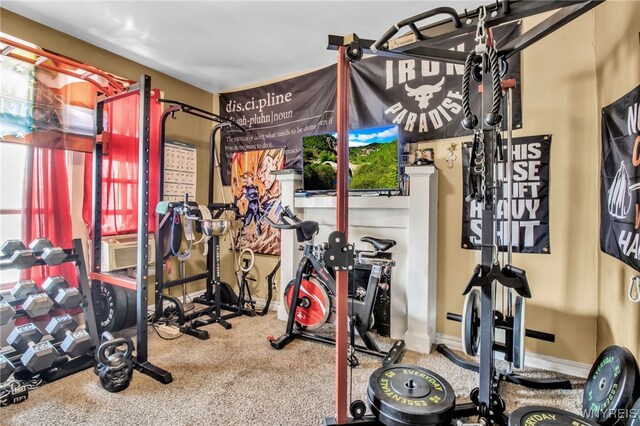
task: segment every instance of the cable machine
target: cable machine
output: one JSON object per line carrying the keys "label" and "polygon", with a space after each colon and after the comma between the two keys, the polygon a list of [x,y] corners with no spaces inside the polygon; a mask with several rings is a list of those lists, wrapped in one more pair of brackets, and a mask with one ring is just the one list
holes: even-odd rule
{"label": "cable machine", "polygon": [[[187,221],[195,222],[196,229],[209,235],[205,272],[173,280],[165,280],[162,271],[156,275],[154,321],[160,320],[165,314],[164,301],[168,301],[176,313],[180,331],[201,339],[209,339],[208,331],[197,329],[202,326],[215,323],[222,325],[226,329],[230,329],[232,325],[225,320],[241,315],[243,311],[239,308],[228,314],[222,315],[221,310],[222,304],[221,295],[219,238],[222,232],[228,232],[227,227],[216,221],[227,211],[237,214],[238,210],[236,204],[222,203],[214,203],[214,171],[218,164],[215,148],[215,136],[223,127],[235,126],[244,132],[245,129],[232,120],[193,106],[175,100],[161,99],[160,101],[171,105],[163,111],[160,122],[160,134],[159,167],[161,172],[158,184],[159,201],[164,196],[164,161],[166,122],[169,117],[174,117],[178,111],[217,123],[211,130],[209,143],[210,147],[208,190],[207,207],[213,220],[212,224],[216,224],[218,228],[207,227],[202,224],[203,216],[196,201],[189,201],[186,195],[184,201],[166,203],[163,212],[156,210],[156,265],[160,272],[164,261],[165,246],[162,231],[165,226],[175,226],[175,212],[184,215]],[[206,307],[185,312],[181,302],[176,297],[164,294],[162,290],[204,279],[207,284],[203,295],[193,301]]]}
{"label": "cable machine", "polygon": [[[338,148],[345,148],[348,123],[348,103],[342,104],[348,95],[348,80],[341,79],[341,75],[349,73],[348,61],[357,62],[366,53],[398,59],[413,58],[463,64],[470,60],[480,63],[485,72],[481,73],[482,115],[479,120],[465,108],[463,127],[474,130],[475,137],[482,142],[476,151],[488,166],[482,170],[475,197],[482,200],[482,221],[480,278],[476,284],[480,293],[479,387],[470,404],[463,404],[455,408],[454,417],[478,415],[480,424],[505,424],[504,403],[497,391],[500,378],[496,373],[494,362],[494,289],[496,280],[507,273],[496,270],[494,235],[494,171],[491,166],[496,158],[495,130],[500,121],[495,101],[502,96],[496,90],[495,68],[498,60],[506,60],[600,4],[604,0],[578,1],[541,1],[497,0],[493,3],[459,15],[454,8],[446,7],[437,8],[403,20],[394,25],[377,40],[360,39],[357,35],[341,36],[329,35],[328,49],[338,50],[338,96],[337,109],[338,131]],[[557,9],[559,11],[503,46],[480,51],[473,55],[463,52],[433,47],[436,42],[456,36],[475,32],[486,42],[486,35],[480,32],[498,25]],[[346,334],[339,331],[346,328],[346,310],[339,310],[346,302],[346,294],[339,291],[338,296],[336,364],[336,418],[325,418],[324,424],[347,424],[352,423],[377,424],[375,419],[367,418],[353,419],[346,416],[346,354],[340,351],[341,344],[346,345]],[[338,162],[337,214],[339,231],[345,231],[347,206],[346,200],[347,186],[339,186],[346,167],[339,151]],[[442,14],[449,15],[446,20],[419,28],[417,22]],[[521,273],[515,285],[524,292],[526,280]],[[410,31],[394,38],[404,26]]]}

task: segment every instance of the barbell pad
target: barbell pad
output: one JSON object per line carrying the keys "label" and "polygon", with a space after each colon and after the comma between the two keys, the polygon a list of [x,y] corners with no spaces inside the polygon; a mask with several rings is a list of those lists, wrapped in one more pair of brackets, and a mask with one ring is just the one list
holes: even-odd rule
{"label": "barbell pad", "polygon": [[46,293],[39,293],[38,294],[30,295],[25,301],[22,306],[22,308],[29,316],[33,318],[42,316],[47,314],[54,305],[53,301],[49,297]]}
{"label": "barbell pad", "polygon": [[20,359],[23,365],[30,371],[35,373],[51,367],[60,355],[50,341],[43,342],[30,345]]}
{"label": "barbell pad", "polygon": [[10,259],[11,264],[14,268],[22,270],[31,268],[35,264],[36,258],[35,254],[32,250],[26,249],[28,250],[18,250],[14,252]]}
{"label": "barbell pad", "polygon": [[35,281],[31,280],[22,280],[15,284],[11,291],[11,295],[16,299],[22,299],[32,294],[35,294],[39,292],[39,290],[36,285]]}
{"label": "barbell pad", "polygon": [[14,309],[10,304],[5,301],[1,301],[3,302],[0,302],[0,325],[4,325],[8,323],[15,314],[15,310]]}
{"label": "barbell pad", "polygon": [[66,259],[67,255],[63,249],[59,247],[55,247],[51,248],[45,248],[40,258],[45,261],[46,265],[53,266],[60,264]]}
{"label": "barbell pad", "polygon": [[54,246],[48,238],[44,238],[40,237],[42,238],[37,238],[32,241],[29,246],[29,248],[36,252],[43,252],[45,248],[51,248]]}
{"label": "barbell pad", "polygon": [[14,239],[10,239],[5,241],[0,248],[0,253],[6,256],[14,255],[12,254],[18,250],[26,250],[27,248],[21,240]]}
{"label": "barbell pad", "polygon": [[43,336],[42,332],[32,323],[29,323],[15,327],[14,328],[7,338],[7,343],[16,350],[24,350],[28,348],[29,342],[36,343],[40,342]]}

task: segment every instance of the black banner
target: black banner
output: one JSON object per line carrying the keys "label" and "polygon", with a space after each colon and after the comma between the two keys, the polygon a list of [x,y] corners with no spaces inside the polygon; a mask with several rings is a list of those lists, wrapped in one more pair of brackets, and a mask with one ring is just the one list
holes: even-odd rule
{"label": "black banner", "polygon": [[242,132],[234,127],[226,128],[222,133],[221,165],[222,169],[222,178],[224,185],[230,185],[230,163],[234,152],[280,148],[285,150],[285,169],[302,169],[302,136],[336,132],[335,112],[336,92],[336,65],[328,67],[297,77],[258,87],[241,91],[219,94],[220,114],[234,119],[248,131]]}
{"label": "black banner", "polygon": [[[513,138],[512,157],[512,171],[513,169],[511,214],[512,220],[512,250],[516,253],[550,253],[549,222],[549,207],[548,203],[549,187],[549,168],[551,135]],[[482,206],[474,200],[470,204],[464,200],[469,191],[467,179],[469,168],[471,144],[465,144],[463,155],[463,205],[462,247],[468,249],[480,249],[481,241]],[[505,141],[503,148],[505,162],[497,164],[496,171],[498,182],[505,181],[496,191],[497,201],[495,208],[497,220],[495,227],[499,251],[507,251],[508,225],[508,189],[506,181],[506,168],[507,150]],[[486,186],[491,187],[491,183],[487,181]],[[493,244],[492,240],[486,244]]]}
{"label": "black banner", "polygon": [[640,238],[638,230],[640,226],[640,199],[638,193],[640,186],[640,129],[640,85],[620,99],[602,110],[602,127],[601,208],[600,245],[602,251],[622,261],[640,272]]}
{"label": "black banner", "polygon": [[[461,90],[464,65],[408,58],[404,59],[391,59],[375,55],[351,66],[351,97],[350,120],[351,127],[356,129],[388,124],[399,124],[400,142],[407,143],[463,136],[472,133],[461,126],[462,114]],[[513,110],[514,129],[522,126],[520,83],[520,55],[516,55],[508,60],[508,69],[504,79],[515,79]],[[474,40],[475,34],[469,34],[445,40],[432,46],[469,53],[477,43]],[[505,44],[519,35],[521,31],[519,21],[492,29],[498,47]],[[478,83],[471,79],[471,90],[470,105],[473,112],[481,117],[481,97],[478,93]]]}

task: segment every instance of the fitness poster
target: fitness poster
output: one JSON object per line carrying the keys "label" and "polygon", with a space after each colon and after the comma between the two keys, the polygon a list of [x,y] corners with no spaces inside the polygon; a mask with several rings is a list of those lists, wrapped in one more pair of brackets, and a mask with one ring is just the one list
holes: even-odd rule
{"label": "fitness poster", "polygon": [[601,125],[602,141],[601,192],[601,211],[600,244],[602,251],[622,261],[640,272],[640,198],[637,193],[640,188],[640,130],[640,85],[620,99],[602,110],[602,121]]}
{"label": "fitness poster", "polygon": [[[512,219],[511,236],[512,250],[516,253],[550,253],[549,222],[549,168],[551,135],[542,135],[517,138],[513,138],[512,157],[512,196],[511,215]],[[471,144],[465,144],[463,152],[463,161],[462,248],[479,250],[481,246],[482,224],[482,205],[474,200],[469,203],[464,200],[469,191],[467,179],[471,152]],[[503,147],[504,162],[497,165],[496,174],[498,181],[504,181],[504,185],[496,190],[497,202],[496,206],[497,222],[495,226],[497,241],[500,251],[507,251],[508,225],[508,204],[507,199],[509,189],[506,182],[507,148],[504,142]],[[488,181],[486,187],[492,186]]]}
{"label": "fitness poster", "polygon": [[[380,56],[373,56],[351,66],[351,97],[350,124],[353,129],[395,124],[399,126],[399,140],[403,143],[443,139],[468,135],[472,133],[462,127],[462,81],[464,65],[435,61],[408,58],[402,59],[392,59]],[[507,71],[503,79],[516,79],[516,86],[513,92],[513,128],[522,128],[520,65],[520,55],[514,55],[508,62]],[[469,53],[476,44],[473,33],[448,39],[431,45],[435,47]],[[502,46],[521,34],[521,28],[519,21],[492,29],[498,47]],[[479,83],[472,78],[470,92],[470,108],[480,117],[481,97],[478,92]]]}
{"label": "fitness poster", "polygon": [[285,154],[284,169],[293,169],[302,170],[302,136],[336,132],[335,114],[336,92],[336,65],[328,67],[297,77],[262,86],[240,91],[220,94],[219,100],[220,114],[233,119],[246,129],[244,133],[234,126],[224,128],[221,137],[221,157],[222,179],[224,185],[231,185],[231,165],[234,153],[247,151],[277,149],[283,149]]}

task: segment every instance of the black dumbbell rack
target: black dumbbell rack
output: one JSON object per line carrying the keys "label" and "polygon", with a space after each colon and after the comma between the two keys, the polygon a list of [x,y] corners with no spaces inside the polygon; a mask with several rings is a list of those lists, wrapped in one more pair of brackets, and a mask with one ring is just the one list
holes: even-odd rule
{"label": "black dumbbell rack", "polygon": [[[95,112],[95,142],[93,160],[93,208],[91,255],[91,271],[89,275],[91,282],[91,290],[96,298],[102,282],[136,291],[137,308],[136,321],[137,326],[135,355],[133,359],[135,369],[165,384],[172,383],[171,373],[154,365],[148,361],[148,336],[147,331],[149,239],[149,171],[151,79],[148,75],[142,75],[138,84],[129,86],[127,91],[111,96],[102,96],[98,98]],[[104,124],[103,115],[105,104],[139,93],[139,100],[138,151],[139,155],[138,178],[138,208],[136,281],[101,272],[102,210],[102,164],[103,156],[108,154],[103,139]]]}
{"label": "black dumbbell rack", "polygon": [[[14,377],[20,380],[29,380],[33,374],[37,374],[46,382],[51,382],[94,366],[94,351],[92,350],[88,353],[72,359],[67,356],[62,355],[54,362],[50,368],[37,372],[29,372],[19,361],[24,351],[19,351],[8,346],[0,348],[0,355],[4,355],[15,366]],[[85,328],[97,345],[99,341],[98,334],[88,277],[81,240],[73,239],[74,249],[64,249],[67,256],[61,263],[75,263],[78,275],[79,290],[85,299],[81,304]],[[11,256],[2,256],[0,260],[0,270],[13,269],[12,263],[6,261]],[[9,293],[3,300],[13,306],[17,306],[23,303],[23,299],[13,299]],[[57,350],[60,345],[61,341],[55,342],[53,337],[45,335],[41,342],[50,341]],[[39,266],[47,266],[43,260],[38,258],[32,267]],[[26,315],[18,310],[13,319],[24,317]]]}

